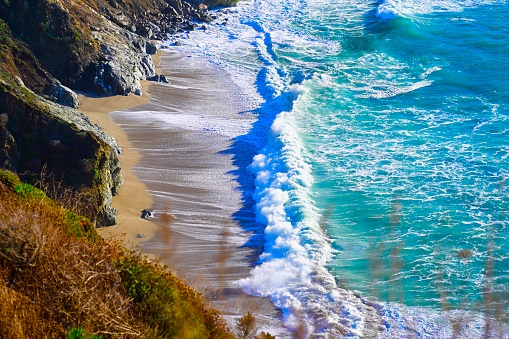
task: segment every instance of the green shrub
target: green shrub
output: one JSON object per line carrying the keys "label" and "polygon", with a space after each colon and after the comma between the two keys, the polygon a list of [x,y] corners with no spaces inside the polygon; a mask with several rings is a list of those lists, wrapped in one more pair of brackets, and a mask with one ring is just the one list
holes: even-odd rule
{"label": "green shrub", "polygon": [[71,328],[68,332],[66,338],[67,339],[102,339],[102,336],[97,336],[88,334],[84,331],[82,327],[78,327],[77,329],[75,328]]}
{"label": "green shrub", "polygon": [[115,265],[120,272],[127,294],[132,300],[135,311],[139,318],[149,325],[153,332],[150,337],[165,338],[233,338],[224,321],[216,310],[212,310],[200,294],[167,271],[166,267],[149,262],[138,255],[132,254],[116,260]]}
{"label": "green shrub", "polygon": [[172,309],[174,302],[173,290],[160,274],[158,274],[147,265],[140,261],[129,257],[120,258],[116,263],[116,267],[120,270],[125,289],[128,295],[133,301],[139,314],[153,327],[158,329],[159,332],[165,333],[169,336],[174,336],[176,329],[176,316]]}
{"label": "green shrub", "polygon": [[20,182],[15,186],[14,191],[17,193],[23,198],[29,200],[43,200],[49,202],[50,200],[43,191],[27,183]]}
{"label": "green shrub", "polygon": [[88,218],[67,210],[65,213],[65,223],[69,228],[69,234],[78,238],[87,238],[90,242],[95,243],[99,242],[101,238],[97,233],[93,224]]}

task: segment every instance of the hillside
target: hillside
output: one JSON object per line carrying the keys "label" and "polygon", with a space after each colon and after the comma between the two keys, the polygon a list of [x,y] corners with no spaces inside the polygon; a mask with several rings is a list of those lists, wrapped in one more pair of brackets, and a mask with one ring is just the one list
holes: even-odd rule
{"label": "hillside", "polygon": [[[90,221],[50,199],[40,190],[28,184],[23,183],[11,172],[0,170],[0,260],[0,338],[63,338],[81,332],[108,338],[169,338],[173,337],[190,338],[229,338],[233,337],[218,313],[196,292],[170,273],[163,267],[123,248],[119,242],[104,241],[99,237]],[[75,206],[82,204],[81,197],[67,197]]]}

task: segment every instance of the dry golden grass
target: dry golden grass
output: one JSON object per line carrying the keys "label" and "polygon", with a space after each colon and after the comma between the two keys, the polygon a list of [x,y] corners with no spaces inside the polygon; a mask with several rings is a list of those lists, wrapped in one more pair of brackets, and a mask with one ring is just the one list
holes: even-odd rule
{"label": "dry golden grass", "polygon": [[38,305],[32,303],[30,299],[22,294],[15,291],[7,287],[4,280],[0,280],[0,338],[11,339],[9,338],[24,339],[33,338],[33,333],[41,332],[44,333],[50,333],[52,324],[41,317],[41,311]]}
{"label": "dry golden grass", "polygon": [[3,275],[7,287],[27,297],[41,316],[51,325],[46,332],[50,336],[63,336],[68,328],[83,326],[89,333],[110,334],[116,337],[141,335],[141,327],[130,313],[130,303],[123,293],[123,285],[119,273],[111,262],[119,255],[120,248],[116,243],[106,244],[98,240],[94,241],[70,236],[67,212],[44,196],[24,198],[20,195],[2,188],[0,195],[0,240]]}
{"label": "dry golden grass", "polygon": [[188,338],[233,338],[217,311],[211,309],[206,301],[195,291],[176,278],[163,267],[123,248],[119,242],[106,242],[99,237],[88,220],[73,213],[52,201],[42,192],[29,185],[8,187],[0,182],[0,338],[63,338],[71,329],[82,328],[87,332],[104,338],[171,337],[183,335]]}

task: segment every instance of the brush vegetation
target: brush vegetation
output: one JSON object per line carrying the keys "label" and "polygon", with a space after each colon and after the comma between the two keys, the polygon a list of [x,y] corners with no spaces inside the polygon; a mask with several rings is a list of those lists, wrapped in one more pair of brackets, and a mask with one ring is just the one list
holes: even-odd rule
{"label": "brush vegetation", "polygon": [[[0,178],[0,338],[135,338],[139,337],[156,338],[234,338],[218,312],[197,292],[170,273],[167,268],[154,261],[149,261],[138,253],[127,250],[117,241],[105,241],[97,233],[92,223],[69,208],[65,208],[51,199],[40,189],[21,182],[14,173],[1,170]],[[76,205],[82,205],[83,201],[75,201]]]}

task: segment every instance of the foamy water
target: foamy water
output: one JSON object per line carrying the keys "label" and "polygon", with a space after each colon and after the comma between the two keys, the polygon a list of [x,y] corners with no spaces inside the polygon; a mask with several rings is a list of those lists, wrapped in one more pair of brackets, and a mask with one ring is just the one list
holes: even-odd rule
{"label": "foamy water", "polygon": [[[252,202],[258,229],[264,233],[264,249],[249,277],[237,282],[248,293],[269,297],[282,312],[288,331],[321,337],[374,336],[399,338],[403,335],[431,338],[507,336],[508,248],[505,232],[509,223],[509,196],[506,187],[509,174],[509,97],[506,86],[509,81],[508,11],[507,1],[406,1],[388,0],[376,3],[341,1],[245,1],[226,15],[203,30],[181,36],[182,47],[169,47],[206,60],[229,73],[253,119],[240,128],[227,117],[212,121],[193,116],[169,117],[164,123],[217,132],[249,145],[255,154],[241,179],[253,182]],[[242,157],[242,147],[235,150]]]}

